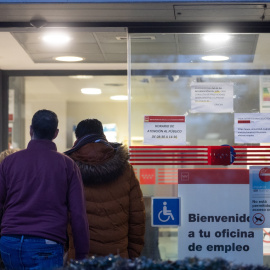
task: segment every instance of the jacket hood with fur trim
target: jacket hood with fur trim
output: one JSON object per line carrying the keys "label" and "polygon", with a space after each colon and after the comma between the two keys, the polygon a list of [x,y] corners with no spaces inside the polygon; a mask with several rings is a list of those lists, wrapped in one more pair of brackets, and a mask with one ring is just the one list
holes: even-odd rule
{"label": "jacket hood with fur trim", "polygon": [[[128,165],[129,156],[127,147],[123,145],[115,143],[110,143],[106,144],[100,143],[88,143],[81,148],[77,151],[71,154],[70,157],[73,159],[80,169],[84,185],[87,186],[92,185],[103,184],[108,182],[113,181],[122,175]],[[83,155],[78,155],[79,151],[83,151],[84,149]]]}

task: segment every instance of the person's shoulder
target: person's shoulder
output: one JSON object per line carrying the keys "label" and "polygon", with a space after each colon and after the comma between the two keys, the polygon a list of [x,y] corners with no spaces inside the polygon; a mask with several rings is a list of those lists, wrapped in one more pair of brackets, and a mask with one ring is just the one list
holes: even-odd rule
{"label": "person's shoulder", "polygon": [[65,154],[60,152],[56,152],[58,156],[58,158],[63,160],[67,167],[73,171],[75,168],[75,170],[78,169],[76,164],[75,161]]}
{"label": "person's shoulder", "polygon": [[26,149],[22,149],[24,150],[17,150],[13,152],[11,152],[7,155],[4,157],[3,162],[6,161],[18,158],[19,157],[25,153]]}
{"label": "person's shoulder", "polygon": [[22,155],[24,151],[25,150],[18,150],[18,151],[11,153],[7,156],[4,157],[0,163],[2,168],[13,166],[16,162],[21,162],[19,161],[24,160],[24,157]]}
{"label": "person's shoulder", "polygon": [[55,154],[59,157],[57,158],[60,158],[66,161],[67,162],[74,163],[74,162],[70,157],[63,153],[56,151],[55,150]]}

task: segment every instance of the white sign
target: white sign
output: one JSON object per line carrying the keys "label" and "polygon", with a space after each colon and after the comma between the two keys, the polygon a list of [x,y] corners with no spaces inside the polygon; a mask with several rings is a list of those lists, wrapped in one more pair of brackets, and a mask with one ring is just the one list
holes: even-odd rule
{"label": "white sign", "polygon": [[12,122],[14,121],[14,116],[15,108],[14,110],[15,102],[15,90],[13,89],[9,89],[9,106],[8,104],[9,121]]}
{"label": "white sign", "polygon": [[270,255],[270,228],[264,228],[263,231],[263,254],[266,255]]}
{"label": "white sign", "polygon": [[234,135],[235,143],[270,143],[270,113],[235,113],[234,116]]}
{"label": "white sign", "polygon": [[228,113],[233,112],[233,83],[218,83],[204,82],[200,83],[194,82],[191,85],[191,113],[211,113],[213,112],[218,113]]}
{"label": "white sign", "polygon": [[144,116],[144,144],[159,145],[186,145],[186,129],[185,116]]}
{"label": "white sign", "polygon": [[269,110],[270,106],[270,76],[260,76],[260,90],[261,110],[265,109],[268,110]]}
{"label": "white sign", "polygon": [[106,137],[109,142],[117,142],[117,127],[115,123],[110,123],[112,124],[103,124],[103,130]]}
{"label": "white sign", "polygon": [[178,196],[181,197],[181,226],[178,231],[178,245],[179,259],[181,260],[187,257],[210,258],[215,258],[220,257],[237,264],[263,264],[263,234],[262,229],[252,229],[249,225],[249,173],[247,169],[179,169]]}
{"label": "white sign", "polygon": [[270,227],[270,167],[264,166],[266,167],[260,166],[251,166],[249,175],[250,179],[250,218],[251,216],[250,223],[250,227],[255,228],[261,228]]}

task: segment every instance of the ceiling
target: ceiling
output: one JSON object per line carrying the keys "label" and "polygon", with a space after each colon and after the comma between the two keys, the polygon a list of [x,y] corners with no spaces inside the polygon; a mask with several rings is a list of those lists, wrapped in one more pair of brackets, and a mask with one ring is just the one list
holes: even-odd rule
{"label": "ceiling", "polygon": [[26,23],[35,20],[46,20],[49,27],[52,23],[64,23],[68,22],[72,23],[83,22],[151,22],[192,22],[196,21],[203,22],[218,22],[263,21],[270,21],[270,10],[266,1],[254,3],[244,2],[234,2],[230,1],[223,3],[219,1],[215,2],[199,1],[186,3],[182,1],[169,2],[137,3],[130,1],[126,1],[126,3],[65,3],[55,4],[51,3],[7,4],[1,4],[0,13],[1,22],[21,22]]}
{"label": "ceiling", "polygon": [[[45,69],[76,70],[127,70],[127,26],[139,25],[141,29],[151,23],[177,23],[212,22],[214,26],[222,22],[265,22],[270,21],[270,6],[264,3],[209,3],[205,2],[183,3],[177,1],[164,3],[120,3],[42,4],[0,4],[0,69],[7,70],[41,70]],[[254,56],[257,52],[260,41],[259,35],[254,34],[244,35],[233,35],[229,45],[224,46],[203,44],[201,34],[156,34],[141,33],[139,34],[131,34],[131,49],[133,68],[140,68],[146,64],[153,68],[176,68],[180,65],[193,69],[194,63],[201,63],[211,68],[213,66],[202,62],[200,57],[206,54],[228,54],[230,58],[229,63],[254,63]],[[72,42],[62,47],[53,47],[42,42],[42,35],[54,31],[63,31],[69,34]],[[84,61],[76,63],[65,63],[56,61],[55,56],[76,55],[83,57]],[[162,65],[157,67],[156,62]]]}
{"label": "ceiling", "polygon": [[[178,30],[181,30],[181,24],[198,22],[207,23],[211,22],[213,26],[222,25],[222,22],[270,22],[270,7],[264,3],[248,4],[231,3],[227,4],[198,2],[191,4],[175,2],[162,3],[80,4],[0,4],[0,69],[5,70],[85,70],[90,72],[94,70],[127,70],[127,34],[128,30],[126,26],[137,27],[143,31],[145,26],[163,24],[164,33],[134,33],[130,34],[131,44],[131,69],[139,69],[176,70],[237,69],[253,69],[270,68],[270,56],[269,49],[270,35],[257,33],[239,34],[231,34],[230,44],[206,44],[203,40],[203,34],[191,32],[186,34],[165,33],[164,24],[180,23]],[[127,76],[95,76],[95,78],[87,81],[67,79],[63,83],[63,78],[53,77],[49,79],[58,89],[64,89],[70,99],[75,100],[77,96],[73,89],[80,89],[83,85],[88,84],[107,89],[107,93],[113,92],[121,94],[127,90]],[[44,44],[42,40],[43,33],[63,31],[70,35],[71,39],[70,43],[63,47],[55,47]],[[135,82],[137,87],[143,91],[145,85],[152,84],[155,89],[159,87],[163,89],[168,86],[168,76],[152,77],[146,71],[146,76],[138,78]],[[202,55],[225,54],[231,58],[226,62],[206,62],[201,60]],[[55,56],[76,55],[84,58],[83,62],[71,63],[56,62]],[[32,78],[32,82],[39,80]],[[213,27],[209,31],[213,31]]]}
{"label": "ceiling", "polygon": [[[229,62],[253,62],[258,38],[258,34],[240,35],[230,35],[230,42],[225,44],[210,43],[204,42],[202,34],[194,34],[192,35],[182,34],[171,35],[157,34],[140,34],[131,36],[131,59],[132,63],[146,63],[150,61],[166,63],[196,63],[204,61],[200,58],[206,54],[215,55],[226,55],[230,57]],[[44,32],[34,33],[11,32],[12,35],[34,63],[35,64],[44,64],[59,63],[54,57],[66,55],[75,55],[83,58],[82,63],[92,64],[93,63],[121,63],[123,64],[127,62],[127,34],[120,32],[87,32],[89,31],[79,32],[65,31],[72,40],[68,44],[61,46],[55,46],[45,43],[41,37],[49,31]]]}
{"label": "ceiling", "polygon": [[[63,55],[74,55],[82,57],[84,59],[82,63],[127,63],[127,34],[124,32],[105,32],[75,31],[71,31],[58,29],[56,30],[42,31],[37,33],[17,32],[11,32],[12,35],[29,56],[34,63],[60,63],[54,59],[55,57]],[[51,32],[57,32],[66,33],[72,40],[63,46],[57,46],[46,43],[42,40],[42,36]]]}

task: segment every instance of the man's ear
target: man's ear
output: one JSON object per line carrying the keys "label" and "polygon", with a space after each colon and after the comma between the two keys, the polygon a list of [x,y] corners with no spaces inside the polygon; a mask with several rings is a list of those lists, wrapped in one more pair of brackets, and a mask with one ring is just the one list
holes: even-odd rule
{"label": "man's ear", "polygon": [[53,139],[54,139],[58,136],[59,130],[58,128],[55,132]]}
{"label": "man's ear", "polygon": [[31,124],[30,126],[30,137],[32,138],[34,134],[33,129]]}

